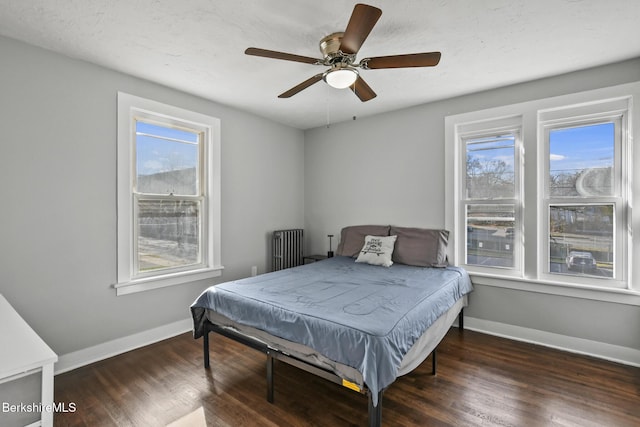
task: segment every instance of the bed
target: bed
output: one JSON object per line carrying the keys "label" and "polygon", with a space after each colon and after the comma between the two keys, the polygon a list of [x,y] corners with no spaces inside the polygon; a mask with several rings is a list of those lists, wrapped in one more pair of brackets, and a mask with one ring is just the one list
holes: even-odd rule
{"label": "bed", "polygon": [[267,399],[273,403],[273,360],[280,360],[367,395],[369,400],[369,426],[380,426],[382,415],[381,394],[397,377],[408,373],[433,354],[433,369],[435,374],[435,348],[458,317],[461,328],[463,308],[467,305],[467,296],[473,289],[468,275],[462,268],[446,265],[446,244],[448,236],[447,231],[387,226],[352,226],[343,228],[336,257],[306,265],[212,286],[205,290],[191,306],[195,338],[203,337],[204,366],[209,367],[209,332],[217,332],[267,354]]}

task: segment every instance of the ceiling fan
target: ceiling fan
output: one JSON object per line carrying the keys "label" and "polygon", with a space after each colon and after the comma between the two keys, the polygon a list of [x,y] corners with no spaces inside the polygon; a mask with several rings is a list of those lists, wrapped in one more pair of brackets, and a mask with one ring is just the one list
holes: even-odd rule
{"label": "ceiling fan", "polygon": [[349,87],[363,103],[378,96],[358,73],[358,68],[366,70],[373,69],[405,68],[412,67],[429,67],[437,65],[441,56],[441,52],[436,52],[396,55],[365,58],[356,63],[356,55],[383,12],[378,8],[363,4],[356,4],[345,31],[333,33],[323,38],[320,42],[320,49],[323,55],[323,59],[319,59],[275,51],[251,47],[245,50],[244,54],[331,67],[322,73],[317,74],[279,95],[278,98],[289,98],[323,79],[330,86],[341,89]]}

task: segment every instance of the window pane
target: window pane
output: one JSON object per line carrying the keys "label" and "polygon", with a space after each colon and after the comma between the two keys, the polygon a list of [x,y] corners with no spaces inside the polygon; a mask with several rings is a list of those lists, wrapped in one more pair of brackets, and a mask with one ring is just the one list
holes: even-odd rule
{"label": "window pane", "polygon": [[515,193],[514,159],[515,149],[515,136],[511,134],[479,138],[475,138],[466,140],[466,195],[468,199],[513,198]]}
{"label": "window pane", "polygon": [[199,226],[201,209],[199,201],[190,201],[144,200],[138,202],[138,245],[137,243],[139,272],[161,269],[179,267],[201,263],[201,256],[199,248],[200,233]]}
{"label": "window pane", "polygon": [[137,180],[136,190],[138,193],[155,194],[197,195],[199,191],[198,186],[198,173],[199,133],[186,131],[137,121],[136,126],[136,158]]}
{"label": "window pane", "polygon": [[466,263],[472,265],[514,268],[514,244],[515,212],[514,205],[468,205],[466,211],[466,224],[467,250]]}
{"label": "window pane", "polygon": [[571,197],[608,196],[614,194],[613,180],[615,124],[610,122],[601,124],[550,130],[549,139],[549,172],[549,192],[551,197]]}
{"label": "window pane", "polygon": [[609,204],[605,205],[557,205],[549,207],[549,222],[550,226],[549,235],[549,269],[551,273],[606,277],[613,278],[614,244],[613,232],[614,216],[614,205]]}

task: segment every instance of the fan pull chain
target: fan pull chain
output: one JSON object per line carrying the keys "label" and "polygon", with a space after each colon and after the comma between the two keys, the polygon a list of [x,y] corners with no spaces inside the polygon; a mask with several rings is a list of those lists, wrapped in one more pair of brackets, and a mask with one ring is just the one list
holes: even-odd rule
{"label": "fan pull chain", "polygon": [[325,102],[326,108],[326,128],[329,129],[330,127],[330,115],[329,96],[329,89],[328,84],[325,90],[325,98],[326,104]]}

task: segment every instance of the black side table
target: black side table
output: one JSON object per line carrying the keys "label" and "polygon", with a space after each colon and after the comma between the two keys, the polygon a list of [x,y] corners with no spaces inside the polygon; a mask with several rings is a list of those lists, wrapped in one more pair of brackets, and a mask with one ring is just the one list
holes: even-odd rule
{"label": "black side table", "polygon": [[303,256],[303,264],[305,264],[308,262],[306,261],[313,262],[314,262],[322,260],[327,259],[327,256],[325,255],[306,255],[308,256]]}

